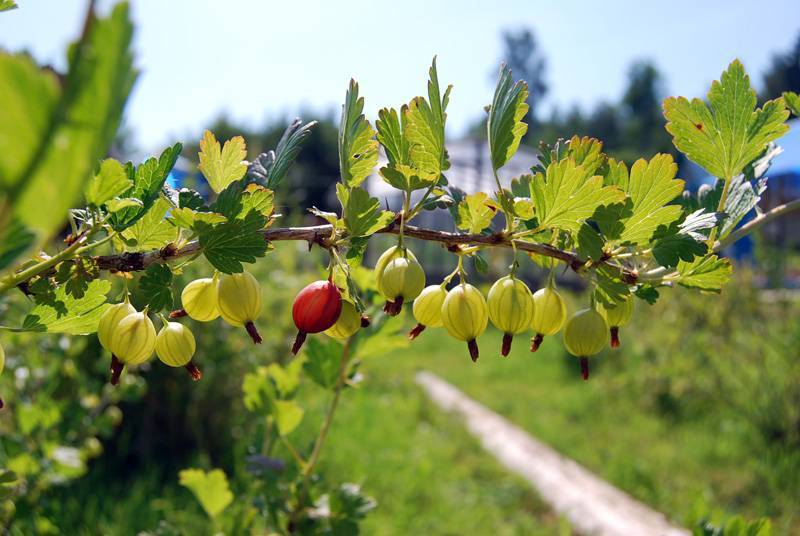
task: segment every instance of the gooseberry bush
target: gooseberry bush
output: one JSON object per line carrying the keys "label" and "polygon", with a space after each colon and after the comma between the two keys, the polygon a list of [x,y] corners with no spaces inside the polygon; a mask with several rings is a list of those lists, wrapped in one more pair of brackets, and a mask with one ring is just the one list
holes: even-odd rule
{"label": "gooseberry bush", "polygon": [[[222,143],[208,130],[201,139],[198,166],[210,194],[186,188],[176,191],[165,182],[183,147],[178,143],[138,165],[106,157],[136,75],[130,50],[132,29],[126,4],[120,4],[104,19],[89,11],[81,38],[70,49],[67,72],[59,75],[22,54],[0,53],[0,305],[16,291],[30,299],[28,311],[0,307],[3,331],[95,337],[107,351],[109,382],[115,384],[155,356],[169,367],[184,367],[192,380],[202,380],[203,357],[185,318],[202,323],[226,322],[258,344],[271,323],[261,318],[262,294],[270,294],[269,281],[260,281],[247,270],[281,241],[303,241],[327,255],[322,278],[299,291],[290,312],[298,333],[281,358],[265,356],[264,366],[246,377],[243,388],[245,407],[269,421],[271,432],[290,455],[279,478],[268,477],[272,457],[256,457],[254,475],[263,484],[243,491],[237,502],[222,470],[187,469],[179,474],[180,483],[192,490],[217,527],[234,532],[249,527],[304,533],[352,532],[375,503],[350,484],[326,489],[315,471],[342,392],[354,385],[360,348],[388,318],[412,310],[411,340],[439,327],[464,344],[472,361],[483,363],[478,341],[490,322],[503,334],[502,346],[488,351],[508,357],[515,338],[530,337],[530,352],[561,331],[567,351],[578,358],[583,379],[589,379],[589,358],[620,345],[620,328],[658,299],[660,288],[680,286],[690,291],[720,292],[733,270],[723,250],[767,222],[800,207],[798,200],[762,213],[758,205],[771,159],[781,151],[774,143],[786,131],[789,108],[798,111],[798,95],[788,94],[759,107],[742,64],[734,60],[712,85],[706,99],[666,98],[663,112],[676,149],[717,178],[715,185],[688,194],[672,154],[659,154],[627,164],[604,154],[601,140],[577,136],[540,145],[539,161],[530,171],[505,183],[498,172],[513,158],[526,132],[527,86],[502,65],[486,119],[486,132],[496,190],[468,194],[448,182],[449,160],[445,142],[446,111],[453,87],[441,87],[434,58],[425,94],[398,108],[382,108],[373,124],[364,116],[364,101],[354,80],[346,90],[338,138],[340,181],[333,185],[341,210],[331,213],[308,207],[322,222],[310,227],[281,227],[275,193],[316,123],[292,122],[275,149],[247,161],[246,140],[237,136]],[[316,438],[308,450],[293,445],[291,435],[305,415],[294,395],[302,375],[332,394]],[[438,242],[452,254],[452,273],[431,283],[413,250],[413,241]],[[484,254],[499,247],[512,251],[512,263],[485,295],[466,266],[485,267]],[[395,235],[397,242],[379,257],[369,280],[384,301],[382,310],[365,296],[362,263],[371,238],[379,234]],[[560,270],[571,270],[586,282],[586,308],[571,312],[555,283]],[[403,202],[394,211],[384,208],[363,184],[373,174],[398,191]],[[414,227],[413,220],[427,210],[449,211],[454,231]],[[26,472],[21,465],[0,475],[3,497],[25,492]],[[533,292],[518,275],[519,266],[530,261],[544,271],[546,284]],[[173,279],[191,264],[206,274],[177,291]],[[8,412],[15,413],[15,392],[5,392]],[[288,358],[302,350],[308,354],[303,363]],[[0,345],[0,372],[6,356]],[[66,227],[62,246],[55,241]]]}

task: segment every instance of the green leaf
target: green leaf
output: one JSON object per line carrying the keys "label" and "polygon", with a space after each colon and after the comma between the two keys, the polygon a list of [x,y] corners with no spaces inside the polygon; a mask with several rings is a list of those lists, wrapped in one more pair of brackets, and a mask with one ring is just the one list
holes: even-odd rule
{"label": "green leaf", "polygon": [[602,151],[603,144],[600,140],[586,136],[582,138],[576,135],[569,140],[567,153],[566,157],[572,159],[575,163],[584,167],[589,174],[595,174],[606,163],[607,157]]}
{"label": "green leaf", "polygon": [[526,102],[528,95],[527,84],[523,81],[513,82],[512,73],[506,65],[502,64],[500,68],[499,78],[489,112],[487,128],[489,146],[493,170],[497,170],[504,166],[516,152],[522,138],[527,131],[528,125],[522,121],[530,108]]}
{"label": "green leaf", "polygon": [[257,184],[248,184],[242,194],[241,200],[242,208],[238,216],[238,220],[244,218],[250,211],[254,211],[262,215],[267,219],[273,214],[274,206],[274,192],[271,190]]}
{"label": "green leaf", "polygon": [[580,256],[585,259],[599,260],[603,255],[604,240],[598,232],[588,224],[584,223],[580,228],[577,234],[577,251]]}
{"label": "green leaf", "polygon": [[677,269],[679,275],[676,280],[681,285],[690,288],[694,288],[707,291],[720,292],[723,285],[727,283],[732,272],[732,266],[729,260],[724,258],[718,258],[715,254],[710,256],[699,258],[690,263],[682,261],[678,264]]}
{"label": "green leaf", "polygon": [[179,483],[190,490],[195,496],[209,517],[214,518],[223,511],[235,499],[229,488],[227,477],[222,470],[216,469],[206,472],[200,469],[191,468],[180,471],[179,476]]}
{"label": "green leaf", "polygon": [[155,313],[165,309],[170,310],[174,301],[172,287],[172,282],[173,274],[169,267],[163,264],[156,263],[149,266],[139,281],[139,288],[143,294],[144,299],[149,306],[151,311]]}
{"label": "green leaf", "polygon": [[198,169],[202,172],[214,192],[219,193],[232,183],[241,179],[247,171],[247,165],[244,161],[246,157],[246,145],[243,137],[236,136],[226,141],[222,147],[213,134],[206,130],[199,144],[200,148]]}
{"label": "green leaf", "polygon": [[4,226],[0,227],[0,274],[5,269],[14,265],[16,259],[24,253],[35,243],[36,235],[27,228],[20,222],[18,218],[14,217]]}
{"label": "green leaf", "polygon": [[458,205],[458,219],[457,224],[458,228],[472,234],[477,234],[489,227],[498,209],[497,204],[484,192],[478,192],[478,193],[466,196]]}
{"label": "green leaf", "polygon": [[635,294],[637,297],[645,301],[651,305],[655,304],[659,297],[659,293],[656,288],[651,285],[644,284],[646,285],[641,285],[636,289]]}
{"label": "green leaf", "polygon": [[429,70],[428,94],[429,101],[422,97],[415,97],[404,110],[405,123],[404,128],[404,135],[408,139],[410,163],[426,176],[433,176],[433,180],[437,180],[442,171],[449,167],[445,145],[445,134],[446,110],[452,85],[447,87],[444,97],[440,97],[440,90],[435,57]]}
{"label": "green leaf", "polygon": [[113,159],[106,159],[101,163],[99,171],[89,183],[86,188],[86,200],[89,205],[95,207],[99,207],[108,201],[123,194],[131,188],[133,184],[121,163]]}
{"label": "green leaf", "polygon": [[59,265],[55,278],[59,286],[63,284],[67,293],[76,298],[83,298],[90,282],[99,277],[99,271],[94,263],[88,258],[78,258],[64,262]]}
{"label": "green leaf", "polygon": [[295,119],[287,128],[279,141],[275,150],[260,154],[250,165],[247,172],[248,176],[263,183],[269,188],[274,190],[282,181],[301,150],[303,144],[317,122],[313,121],[305,124],[299,119]]}
{"label": "green leaf", "polygon": [[107,18],[94,20],[88,29],[85,40],[70,49],[68,72],[61,91],[56,77],[49,71],[38,71],[29,59],[0,53],[0,142],[0,184],[12,187],[8,195],[13,212],[26,227],[37,234],[40,243],[47,241],[63,224],[67,210],[77,202],[99,159],[104,156],[117,130],[124,105],[136,76],[132,66],[132,57],[129,49],[132,33],[127,4],[121,3],[116,6]]}
{"label": "green leaf", "polygon": [[358,84],[351,79],[343,108],[338,138],[339,159],[342,182],[347,188],[356,187],[362,183],[372,172],[377,163],[378,157],[378,141],[374,138],[375,132],[363,114],[364,99],[358,95]]}
{"label": "green leaf", "polygon": [[707,170],[711,175],[728,180],[741,173],[745,166],[759,155],[768,143],[780,137],[788,131],[785,121],[789,115],[782,99],[767,101],[761,109],[756,109],[757,98],[742,64],[736,59],[722,75],[720,81],[714,81],[708,94],[710,108],[700,98],[689,101],[684,97],[666,99],[664,103],[664,114],[668,121],[666,128],[672,134],[675,146],[692,160]]}
{"label": "green leaf", "polygon": [[65,284],[59,287],[52,293],[40,296],[37,295],[37,305],[28,313],[23,322],[23,330],[80,335],[96,332],[100,317],[107,307],[106,303],[106,295],[111,288],[111,282],[104,280],[94,280],[89,283],[81,298],[77,298],[67,292]]}
{"label": "green leaf", "polygon": [[139,208],[143,208],[144,204],[141,200],[133,198],[114,198],[116,199],[111,199],[106,202],[106,207],[110,213],[115,213],[128,208],[134,207]]}
{"label": "green leaf", "polygon": [[206,212],[193,210],[189,208],[173,208],[170,212],[168,219],[176,226],[188,229],[195,229],[196,224],[200,222],[211,225],[227,221],[226,217],[220,214],[212,212]]}
{"label": "green leaf", "polygon": [[266,220],[262,215],[255,211],[251,211],[241,220],[224,222],[213,226],[202,222],[196,224],[199,236],[199,242],[204,254],[209,262],[220,271],[226,273],[238,273],[244,270],[242,263],[254,263],[256,258],[265,256],[267,248],[267,243],[260,232],[264,227]]}
{"label": "green leaf", "polygon": [[144,216],[133,225],[121,233],[125,246],[125,251],[142,251],[161,248],[177,240],[178,229],[164,217],[172,206],[165,198],[161,197],[153,204]]}
{"label": "green leaf", "polygon": [[354,237],[366,237],[385,227],[394,220],[394,214],[389,211],[381,211],[379,199],[369,196],[368,192],[360,187],[348,190],[341,184],[336,184],[337,195],[343,208],[343,220],[350,235]]}
{"label": "green leaf", "polygon": [[271,404],[271,414],[277,427],[278,431],[281,436],[286,436],[296,429],[302,420],[304,415],[304,410],[295,400],[274,400]]}
{"label": "green leaf", "polygon": [[0,0],[0,12],[16,9],[18,6],[14,0]]}
{"label": "green leaf", "polygon": [[643,159],[636,161],[632,167],[629,179],[623,188],[632,201],[632,214],[624,222],[624,229],[619,238],[620,242],[632,245],[641,245],[649,243],[656,229],[660,226],[667,226],[682,216],[682,208],[678,205],[666,205],[682,193],[685,182],[674,178],[677,173],[677,167],[670,154],[657,154],[648,162]]}
{"label": "green leaf", "polygon": [[782,96],[786,105],[795,116],[800,116],[800,95],[794,92],[788,91],[784,92]]}
{"label": "green leaf", "polygon": [[552,163],[547,167],[546,174],[537,173],[531,184],[531,196],[536,208],[536,213],[540,229],[553,228],[568,230],[577,233],[583,221],[589,218],[601,206],[621,201],[625,198],[624,192],[615,186],[603,186],[603,177],[590,175],[583,166],[575,164],[572,159],[565,159],[557,163]]}
{"label": "green leaf", "polygon": [[410,161],[409,142],[404,135],[404,130],[400,119],[406,117],[405,110],[401,110],[401,115],[393,108],[382,108],[378,114],[378,120],[376,120],[377,138],[380,143],[384,148],[389,163],[393,165],[400,164],[408,164]]}
{"label": "green leaf", "polygon": [[182,145],[178,143],[163,150],[158,159],[150,158],[134,169],[131,163],[126,164],[126,170],[133,183],[133,187],[124,193],[125,197],[141,200],[141,205],[122,209],[113,213],[110,222],[115,231],[123,231],[140,220],[160,197],[163,186],[169,173],[176,163],[182,149]]}
{"label": "green leaf", "polygon": [[621,280],[617,271],[605,264],[600,266],[596,269],[597,281],[597,285],[595,288],[595,298],[604,305],[612,307],[624,301],[629,296],[630,292],[628,285]]}
{"label": "green leaf", "polygon": [[303,370],[310,379],[325,389],[331,389],[336,385],[338,380],[340,363],[342,358],[342,346],[337,342],[332,340],[328,340],[324,342],[318,338],[309,338],[304,345],[304,351],[307,358],[303,365]]}
{"label": "green leaf", "polygon": [[704,256],[708,249],[706,242],[708,236],[703,232],[714,227],[719,219],[719,215],[715,213],[708,213],[703,209],[699,209],[686,217],[683,222],[677,223],[673,222],[669,227],[657,230],[652,252],[654,257],[662,266],[669,267],[677,266],[680,261],[691,263],[695,258]]}

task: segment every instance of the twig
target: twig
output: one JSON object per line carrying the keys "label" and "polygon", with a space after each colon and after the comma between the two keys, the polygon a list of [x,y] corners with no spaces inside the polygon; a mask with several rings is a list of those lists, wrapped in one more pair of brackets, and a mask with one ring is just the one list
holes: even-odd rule
{"label": "twig", "polygon": [[729,234],[721,240],[715,242],[713,248],[713,252],[718,252],[762,226],[779,217],[793,211],[800,209],[800,198],[778,206],[777,206],[767,212],[760,215],[740,227]]}

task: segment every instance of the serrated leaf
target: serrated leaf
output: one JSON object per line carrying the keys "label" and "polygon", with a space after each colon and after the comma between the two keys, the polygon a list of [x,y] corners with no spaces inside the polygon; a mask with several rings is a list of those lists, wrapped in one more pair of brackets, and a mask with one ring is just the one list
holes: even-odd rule
{"label": "serrated leaf", "polygon": [[133,185],[121,163],[113,159],[106,159],[101,163],[99,171],[89,182],[86,188],[86,200],[89,205],[94,207],[98,207],[129,190]]}
{"label": "serrated leaf", "polygon": [[277,427],[278,431],[281,436],[286,436],[296,429],[302,420],[305,412],[303,408],[294,400],[275,400],[270,403],[271,414]]}
{"label": "serrated leaf", "polygon": [[719,220],[719,214],[705,212],[705,209],[700,209],[688,215],[681,223],[675,222],[668,227],[657,230],[654,236],[655,241],[652,252],[654,257],[662,266],[671,267],[676,266],[680,261],[691,262],[697,257],[701,257],[705,255],[708,249],[706,242],[707,238],[707,231],[715,226]]}
{"label": "serrated leaf", "polygon": [[534,210],[535,208],[533,203],[528,197],[515,197],[513,201],[513,207],[514,215],[524,220],[528,220],[534,217]]}
{"label": "serrated leaf", "polygon": [[596,270],[597,280],[597,284],[595,288],[595,298],[604,305],[612,307],[623,302],[628,298],[630,291],[628,285],[619,279],[619,274],[610,267],[606,265],[600,265]]}
{"label": "serrated leaf", "polygon": [[54,278],[59,285],[63,285],[68,294],[78,299],[83,298],[90,282],[99,276],[99,272],[96,265],[90,259],[84,258],[78,258],[61,263]]}
{"label": "serrated leaf", "polygon": [[408,164],[410,160],[409,149],[409,143],[403,133],[403,126],[400,119],[405,117],[404,113],[399,114],[394,108],[384,108],[379,111],[377,121],[376,119],[377,139],[384,148],[388,160],[390,164]]}
{"label": "serrated leaf", "polygon": [[700,99],[688,100],[682,97],[665,99],[664,114],[668,121],[666,129],[672,134],[675,146],[692,160],[707,170],[711,175],[728,180],[741,173],[745,166],[759,155],[768,143],[780,137],[788,131],[785,121],[789,115],[782,99],[767,101],[762,108],[756,109],[757,98],[742,64],[736,59],[722,75],[720,81],[714,81],[708,94],[710,108]]}
{"label": "serrated leaf", "polygon": [[648,162],[643,159],[636,161],[632,167],[629,179],[623,188],[630,198],[632,203],[630,208],[632,213],[624,222],[624,229],[619,238],[620,242],[632,245],[643,245],[649,243],[656,229],[660,226],[668,226],[682,216],[682,208],[678,205],[666,205],[682,193],[685,182],[674,178],[677,173],[677,167],[670,154],[657,154]]}
{"label": "serrated leaf", "polygon": [[172,287],[172,282],[173,274],[169,267],[163,264],[154,263],[149,266],[139,281],[139,287],[147,304],[152,312],[156,313],[164,309],[171,309],[174,301]]}
{"label": "serrated leaf", "polygon": [[186,188],[182,188],[178,193],[177,205],[181,208],[187,208],[196,210],[209,209],[206,205],[205,200],[197,191]]}
{"label": "serrated leaf", "polygon": [[526,102],[528,95],[527,84],[521,80],[514,83],[510,69],[503,63],[500,68],[499,78],[489,112],[487,127],[488,140],[493,170],[497,170],[504,166],[515,154],[522,138],[527,131],[528,125],[522,121],[530,108]]}
{"label": "serrated leaf", "polygon": [[603,255],[604,240],[600,234],[588,224],[584,223],[580,228],[577,234],[577,249],[578,253],[582,258],[596,260],[600,259]]}
{"label": "serrated leaf", "polygon": [[111,199],[106,202],[106,207],[110,213],[115,213],[120,211],[124,209],[133,207],[142,208],[144,204],[141,200],[133,198],[114,198],[116,199]]}
{"label": "serrated leaf", "polygon": [[595,174],[606,161],[607,157],[602,151],[603,145],[601,141],[587,136],[581,137],[575,135],[569,140],[566,157],[572,159],[575,163],[584,167],[589,174]]}
{"label": "serrated leaf", "polygon": [[215,135],[206,129],[200,143],[199,163],[198,168],[205,177],[214,192],[219,193],[232,183],[241,179],[247,171],[247,165],[244,161],[247,155],[245,141],[242,136],[236,136],[228,140],[221,146]]}
{"label": "serrated leaf", "polygon": [[63,284],[50,294],[41,296],[37,295],[37,304],[24,319],[22,328],[29,331],[37,331],[53,333],[63,333],[75,335],[82,335],[96,332],[100,317],[106,308],[106,295],[112,287],[110,281],[102,280],[94,280],[88,284],[81,298],[77,298],[67,292],[66,288]]}
{"label": "serrated leaf", "polygon": [[457,224],[459,228],[471,234],[477,234],[489,227],[498,209],[497,204],[484,192],[478,192],[478,193],[466,196],[458,206],[458,219]]}
{"label": "serrated leaf", "polygon": [[343,107],[338,139],[339,160],[342,183],[349,188],[355,187],[361,184],[372,172],[377,163],[378,155],[378,141],[374,138],[375,132],[363,113],[364,99],[358,95],[358,84],[351,79]]}
{"label": "serrated leaf", "polygon": [[325,220],[332,225],[337,225],[338,220],[339,220],[338,216],[335,212],[331,212],[323,211],[315,207],[312,207],[307,210],[314,215]]}
{"label": "serrated leaf", "polygon": [[514,196],[521,198],[530,196],[530,184],[533,179],[533,175],[529,174],[525,174],[511,180],[511,191]]}
{"label": "serrated leaf", "polygon": [[248,184],[244,190],[241,198],[242,208],[237,218],[241,219],[251,210],[257,212],[268,219],[273,214],[274,204],[274,192],[271,190],[257,184]]}
{"label": "serrated leaf", "polygon": [[732,272],[732,266],[729,260],[724,258],[719,258],[715,255],[711,255],[706,257],[696,259],[690,263],[682,261],[678,264],[677,269],[679,275],[676,280],[680,285],[690,288],[716,292],[720,292],[723,285],[727,283]]}
{"label": "serrated leaf", "polygon": [[260,154],[249,166],[247,172],[248,176],[264,184],[269,188],[274,190],[282,181],[301,150],[303,144],[318,122],[314,121],[305,124],[299,119],[295,119],[287,128],[279,141],[275,150]]}
{"label": "serrated leaf", "polygon": [[585,169],[570,159],[565,159],[557,163],[552,163],[547,167],[546,175],[538,172],[531,184],[531,197],[535,204],[539,227],[543,229],[552,228],[564,229],[576,233],[584,220],[588,219],[601,206],[622,201],[625,196],[624,192],[615,186],[603,186],[603,177],[597,175],[591,176]]}
{"label": "serrated leaf", "polygon": [[655,304],[659,297],[659,293],[656,288],[651,285],[640,285],[636,290],[634,294],[639,298],[645,301],[651,305]]}
{"label": "serrated leaf", "polygon": [[723,238],[733,231],[747,214],[756,207],[761,199],[762,194],[766,191],[768,179],[765,175],[771,165],[773,159],[784,151],[780,147],[770,144],[763,155],[748,165],[743,173],[738,175],[731,180],[728,191],[728,196],[725,201],[724,212],[726,216],[719,237]]}
{"label": "serrated leaf", "polygon": [[367,191],[359,187],[349,190],[341,184],[336,184],[337,194],[343,209],[342,213],[345,226],[351,236],[356,237],[366,237],[385,227],[394,220],[394,214],[389,211],[381,211],[380,202],[377,198],[371,197]]}
{"label": "serrated leaf", "polygon": [[604,178],[604,185],[610,185],[617,186],[623,189],[625,188],[629,181],[628,169],[626,165],[623,161],[618,161],[612,158],[608,158],[606,165],[606,172]]}
{"label": "serrated leaf", "polygon": [[307,340],[304,346],[304,351],[306,356],[306,360],[303,365],[303,370],[310,379],[325,389],[330,389],[334,387],[338,381],[339,369],[342,356],[342,346],[337,342],[332,340],[322,341],[318,338],[314,337]]}
{"label": "serrated leaf", "polygon": [[140,206],[132,206],[118,210],[110,217],[110,222],[114,230],[123,231],[134,224],[145,215],[160,196],[165,182],[176,162],[182,149],[182,145],[178,143],[165,149],[158,158],[150,158],[134,169],[133,165],[129,162],[125,167],[129,178],[133,183],[133,187],[124,193],[124,197],[138,199],[142,202]]}
{"label": "serrated leaf", "polygon": [[786,105],[795,116],[800,116],[800,94],[790,91],[782,93],[782,96]]}
{"label": "serrated leaf", "polygon": [[146,214],[133,225],[121,233],[124,239],[126,251],[142,251],[161,248],[177,240],[178,229],[164,217],[171,206],[169,202],[161,196],[151,207]]}
{"label": "serrated leaf", "polygon": [[187,229],[194,229],[195,225],[199,222],[211,225],[227,221],[227,218],[221,214],[210,212],[198,211],[187,208],[173,208],[170,212],[168,219],[176,226]]}
{"label": "serrated leaf", "polygon": [[212,226],[205,223],[197,223],[200,245],[204,254],[209,262],[220,271],[226,273],[241,273],[244,269],[242,263],[254,263],[256,258],[265,256],[267,248],[267,243],[259,231],[265,227],[266,219],[260,214],[252,210],[243,219],[220,223]]}
{"label": "serrated leaf", "polygon": [[222,512],[235,498],[229,488],[227,477],[222,470],[216,469],[206,472],[200,469],[191,468],[179,471],[179,483],[190,490],[195,496],[209,517],[214,518]]}

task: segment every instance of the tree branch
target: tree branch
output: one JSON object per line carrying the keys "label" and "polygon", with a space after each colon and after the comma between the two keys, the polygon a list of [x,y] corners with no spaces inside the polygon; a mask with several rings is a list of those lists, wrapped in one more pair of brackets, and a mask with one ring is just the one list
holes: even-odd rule
{"label": "tree branch", "polygon": [[740,227],[729,234],[721,240],[715,242],[713,248],[713,252],[718,252],[751,233],[760,227],[781,216],[796,210],[800,210],[800,198],[778,206],[777,206],[767,212],[760,215]]}
{"label": "tree branch", "polygon": [[[575,254],[543,243],[535,243],[519,240],[511,240],[502,233],[488,234],[467,234],[446,232],[406,225],[404,229],[404,236],[426,241],[438,242],[448,246],[454,252],[459,245],[475,245],[511,248],[513,243],[517,250],[523,251],[557,259],[565,263],[576,272],[582,270],[588,262]],[[193,241],[178,249],[171,245],[159,250],[149,252],[125,253],[115,255],[97,256],[92,258],[99,269],[125,272],[145,270],[151,264],[201,253],[201,247],[197,241]],[[332,230],[332,226],[328,224],[315,226],[266,229],[261,232],[266,240],[270,242],[293,240],[298,241],[307,241],[310,245],[315,244],[325,248],[329,247]],[[622,280],[629,284],[634,284],[637,279],[637,272],[607,263],[606,264],[619,273]],[[385,234],[399,234],[399,226],[394,223],[377,232]]]}

